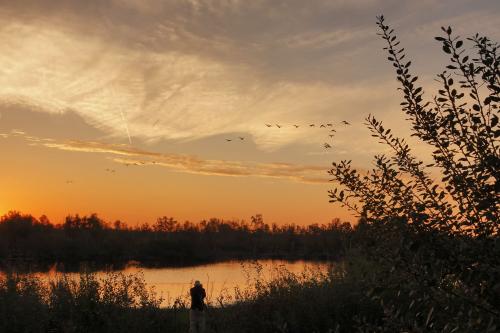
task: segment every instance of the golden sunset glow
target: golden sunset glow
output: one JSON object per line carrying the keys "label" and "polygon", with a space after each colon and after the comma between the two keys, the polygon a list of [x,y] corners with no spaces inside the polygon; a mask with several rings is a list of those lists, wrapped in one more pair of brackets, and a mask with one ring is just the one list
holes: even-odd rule
{"label": "golden sunset glow", "polygon": [[[332,188],[327,172],[332,161],[353,159],[359,169],[370,169],[372,156],[385,148],[374,143],[363,123],[367,114],[375,114],[399,135],[408,135],[408,128],[399,111],[397,87],[376,35],[375,16],[381,12],[405,19],[405,26],[398,26],[401,39],[406,41],[424,85],[432,85],[435,66],[429,60],[440,54],[439,46],[430,44],[439,26],[456,24],[464,36],[480,31],[498,40],[500,21],[499,10],[494,1],[486,1],[474,11],[467,10],[473,2],[463,1],[453,2],[460,10],[443,12],[452,2],[424,1],[404,5],[397,1],[247,1],[196,1],[118,0],[106,2],[66,1],[8,1],[0,5],[0,206],[0,214],[13,210],[47,216],[57,224],[68,214],[89,214],[95,212],[106,220],[121,220],[131,224],[150,222],[163,215],[194,222],[205,218],[244,219],[261,212],[268,223],[326,223],[336,217],[353,222],[357,219],[344,208],[328,203],[327,191]],[[425,148],[415,145],[417,153]]]}

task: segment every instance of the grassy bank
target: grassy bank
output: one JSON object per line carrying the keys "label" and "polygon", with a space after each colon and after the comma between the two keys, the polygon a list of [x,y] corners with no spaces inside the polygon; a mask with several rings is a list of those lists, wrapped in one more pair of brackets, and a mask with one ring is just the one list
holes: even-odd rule
{"label": "grassy bank", "polygon": [[[93,273],[81,272],[78,280],[72,280],[63,275],[53,281],[44,282],[33,275],[5,274],[0,281],[0,332],[188,332],[188,300],[185,296],[175,299],[166,307],[160,307],[163,299],[146,285],[140,274],[130,275],[119,273],[109,273],[100,279]],[[373,320],[380,316],[380,308],[363,294],[363,288],[353,279],[349,278],[345,267],[337,266],[326,272],[306,271],[299,276],[281,269],[273,280],[264,280],[260,275],[261,268],[256,264],[248,272],[248,282],[245,288],[224,291],[208,301],[208,332],[349,332],[357,325],[356,318],[361,312]]]}
{"label": "grassy bank", "polygon": [[[475,313],[475,305],[462,302],[460,297],[426,297],[430,293],[439,296],[435,288],[424,285],[420,286],[409,276],[405,276],[402,271],[386,267],[354,251],[343,264],[333,266],[327,271],[307,271],[297,275],[282,269],[269,280],[264,279],[260,273],[262,269],[257,264],[250,269],[245,287],[233,290],[226,290],[208,300],[207,332],[261,332],[284,332],[291,333],[310,332],[325,333],[338,332],[494,332],[499,323],[498,319],[484,312]],[[146,285],[141,274],[125,275],[121,273],[109,273],[100,279],[93,273],[81,272],[78,279],[72,280],[63,275],[51,282],[43,282],[34,275],[20,275],[12,273],[0,277],[0,332],[188,332],[189,299],[184,295],[172,300],[167,306],[160,306],[164,300],[153,290]],[[454,284],[452,288],[453,294],[458,295],[466,290],[464,284]],[[461,321],[449,318],[460,311],[468,313]],[[411,326],[393,321],[395,317],[402,321],[411,321]],[[399,290],[393,287],[397,281]]]}

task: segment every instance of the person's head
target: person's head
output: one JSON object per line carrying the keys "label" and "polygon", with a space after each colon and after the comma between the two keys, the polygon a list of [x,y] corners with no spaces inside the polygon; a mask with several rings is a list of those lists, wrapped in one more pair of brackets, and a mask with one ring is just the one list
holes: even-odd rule
{"label": "person's head", "polygon": [[198,280],[196,280],[194,284],[195,287],[200,287],[201,286],[201,282]]}

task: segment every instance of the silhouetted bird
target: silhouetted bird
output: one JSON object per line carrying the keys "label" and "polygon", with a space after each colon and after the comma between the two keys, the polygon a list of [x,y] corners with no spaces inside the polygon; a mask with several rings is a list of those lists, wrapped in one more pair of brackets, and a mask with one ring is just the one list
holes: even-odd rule
{"label": "silhouetted bird", "polygon": [[231,139],[224,139],[228,142],[231,142],[233,140]]}
{"label": "silhouetted bird", "polygon": [[336,135],[333,134],[330,134],[329,137],[332,138]]}
{"label": "silhouetted bird", "polygon": [[323,128],[326,126],[323,124],[322,125],[321,123],[320,128],[324,127]]}
{"label": "silhouetted bird", "polygon": [[332,123],[328,123],[327,125],[328,127],[332,127],[334,125]]}
{"label": "silhouetted bird", "polygon": [[329,144],[327,143],[323,143],[325,144],[323,145],[325,149],[328,149],[333,147]]}
{"label": "silhouetted bird", "polygon": [[281,128],[282,126],[278,124],[276,124],[276,127]]}
{"label": "silhouetted bird", "polygon": [[311,124],[308,126],[312,127],[315,127],[315,124]]}
{"label": "silhouetted bird", "polygon": [[329,130],[332,132],[336,132],[336,130],[334,129]]}
{"label": "silhouetted bird", "polygon": [[350,123],[344,120],[341,122],[345,125],[350,125]]}
{"label": "silhouetted bird", "polygon": [[244,140],[244,137],[237,137],[241,140]]}
{"label": "silhouetted bird", "polygon": [[270,124],[264,124],[268,127],[272,127],[272,125]]}
{"label": "silhouetted bird", "polygon": [[298,128],[300,126],[298,125],[292,125],[296,128]]}

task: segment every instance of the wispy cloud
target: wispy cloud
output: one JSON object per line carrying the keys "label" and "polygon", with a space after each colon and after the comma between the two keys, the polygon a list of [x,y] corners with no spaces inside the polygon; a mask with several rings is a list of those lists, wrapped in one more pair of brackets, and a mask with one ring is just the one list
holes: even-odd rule
{"label": "wispy cloud", "polygon": [[[271,150],[299,142],[318,142],[316,138],[303,131],[275,132],[263,129],[264,122],[302,122],[350,119],[364,113],[381,113],[391,108],[392,81],[387,79],[390,67],[380,68],[384,58],[381,51],[379,63],[371,55],[381,47],[375,35],[374,17],[382,9],[389,16],[406,19],[404,30],[410,31],[452,20],[462,23],[459,17],[476,5],[465,1],[454,1],[455,14],[444,9],[450,2],[438,2],[443,9],[441,17],[429,9],[437,5],[437,0],[410,3],[393,0],[366,0],[360,1],[332,0],[223,1],[213,0],[201,1],[117,0],[101,1],[25,0],[8,2],[0,7],[0,102],[27,104],[45,112],[62,113],[72,109],[90,124],[114,136],[151,141],[162,139],[191,140],[232,132],[243,132],[253,136],[258,147],[264,150]],[[498,10],[491,10],[496,1],[483,1],[486,10],[477,10],[473,16],[474,28],[480,29],[486,18],[498,17]]]}
{"label": "wispy cloud", "polygon": [[203,159],[195,156],[180,154],[172,154],[160,153],[137,148],[127,145],[72,140],[63,142],[57,142],[49,138],[34,137],[20,131],[13,131],[1,135],[5,137],[11,136],[24,138],[31,144],[59,150],[89,153],[99,153],[109,155],[110,159],[117,163],[132,167],[140,167],[157,166],[164,167],[174,171],[195,174],[240,177],[259,177],[272,178],[307,183],[326,183],[330,180],[327,175],[328,166],[306,165],[300,165],[288,163],[264,163],[210,159]]}
{"label": "wispy cloud", "polygon": [[94,153],[104,153],[115,155],[126,156],[131,158],[113,158],[113,161],[123,164],[134,166],[149,166],[154,165],[166,167],[174,171],[191,173],[196,174],[241,177],[241,176],[266,177],[297,181],[307,183],[325,183],[329,181],[326,172],[328,168],[320,166],[286,164],[284,163],[261,163],[221,160],[207,159],[203,159],[193,156],[178,154],[169,154],[153,152],[120,145],[95,142],[69,141],[64,143],[45,143],[44,146],[64,150]]}

